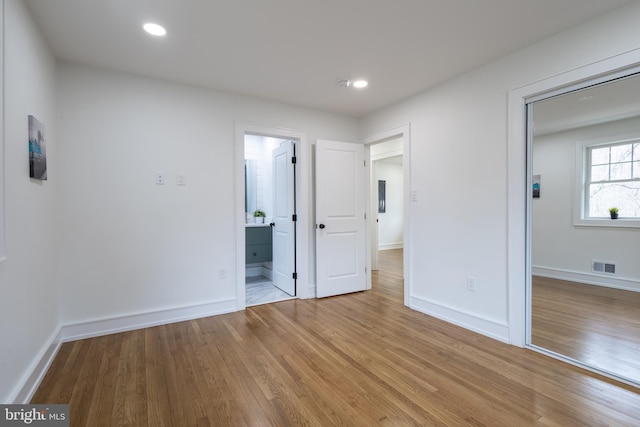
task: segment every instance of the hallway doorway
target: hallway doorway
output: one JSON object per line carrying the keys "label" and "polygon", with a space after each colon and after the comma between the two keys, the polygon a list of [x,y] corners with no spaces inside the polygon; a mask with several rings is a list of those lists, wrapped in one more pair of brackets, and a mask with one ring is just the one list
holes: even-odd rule
{"label": "hallway doorway", "polygon": [[375,286],[375,279],[387,278],[393,282],[405,306],[409,306],[410,297],[410,281],[407,273],[410,269],[410,187],[409,153],[410,147],[409,124],[380,133],[365,140],[368,148],[368,163],[370,167],[370,176],[369,183],[370,193],[369,214],[371,218],[369,233],[370,264],[372,272],[372,286]]}
{"label": "hallway doorway", "polygon": [[372,273],[372,288],[383,292],[395,300],[403,301],[404,285],[404,273],[403,269],[404,259],[403,249],[391,249],[387,250],[379,251],[378,260],[378,269]]}

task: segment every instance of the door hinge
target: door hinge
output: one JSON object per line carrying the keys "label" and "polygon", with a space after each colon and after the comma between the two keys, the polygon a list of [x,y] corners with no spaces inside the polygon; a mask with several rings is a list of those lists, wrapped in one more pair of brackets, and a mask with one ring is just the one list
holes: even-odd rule
{"label": "door hinge", "polygon": [[295,156],[294,155],[291,159],[291,163],[294,164],[298,163],[297,162],[297,157]]}
{"label": "door hinge", "polygon": [[293,272],[292,277],[295,281],[297,278],[297,272]]}
{"label": "door hinge", "polygon": [[292,221],[295,222],[297,221],[297,214],[293,214],[292,217]]}

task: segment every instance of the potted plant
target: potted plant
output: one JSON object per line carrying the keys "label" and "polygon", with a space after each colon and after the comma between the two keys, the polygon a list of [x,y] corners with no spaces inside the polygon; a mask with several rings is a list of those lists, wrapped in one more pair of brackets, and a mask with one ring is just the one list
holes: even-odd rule
{"label": "potted plant", "polygon": [[616,207],[613,207],[609,208],[609,211],[611,219],[617,219],[618,217],[618,208]]}
{"label": "potted plant", "polygon": [[255,222],[258,223],[264,223],[266,215],[265,212],[260,210],[256,210],[253,214],[255,218]]}

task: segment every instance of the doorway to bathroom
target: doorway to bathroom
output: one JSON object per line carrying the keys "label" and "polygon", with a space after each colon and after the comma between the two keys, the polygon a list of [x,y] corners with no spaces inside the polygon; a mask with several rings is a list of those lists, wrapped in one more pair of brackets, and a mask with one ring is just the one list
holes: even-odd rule
{"label": "doorway to bathroom", "polygon": [[245,225],[245,305],[249,306],[275,302],[290,299],[296,297],[296,202],[295,186],[296,149],[297,141],[293,139],[259,134],[244,133],[244,203]]}
{"label": "doorway to bathroom", "polygon": [[[236,122],[235,139],[235,198],[236,258],[235,273],[237,309],[242,310],[248,305],[255,305],[282,300],[278,298],[263,298],[259,301],[252,298],[250,304],[246,300],[246,285],[248,276],[250,282],[264,280],[260,276],[277,281],[277,272],[282,272],[282,278],[289,277],[289,291],[286,299],[297,298],[307,298],[316,292],[310,277],[311,225],[311,150],[306,133],[292,129],[241,122]],[[278,174],[273,155],[269,164],[276,177],[270,180],[271,196],[256,194],[256,203],[253,209],[247,205],[245,178],[245,158],[251,160],[252,155],[245,156],[245,137],[263,141],[279,141],[273,145],[281,146],[283,142],[290,141],[295,151],[295,159],[279,157],[280,165],[288,165],[283,173]],[[271,238],[271,245],[278,244],[280,237],[288,232],[293,241],[286,251],[271,246],[272,261],[247,262],[247,231],[253,228],[262,229],[263,236],[255,239]],[[256,209],[264,211],[265,222],[268,227],[256,225],[255,214]],[[288,196],[277,198],[273,189],[283,187],[276,182],[287,182],[288,191],[281,192]],[[268,207],[258,205],[258,200],[268,201],[275,198],[279,200]],[[281,222],[278,218],[287,215],[289,228],[280,228]],[[288,205],[290,210],[285,214],[280,214],[282,205]],[[283,259],[287,262],[279,263],[278,255],[282,253],[288,254]],[[257,240],[251,240],[257,246],[270,243]],[[267,271],[261,269],[266,262]],[[278,265],[290,266],[279,269]],[[284,178],[289,173],[291,178]],[[253,258],[253,252],[248,253]],[[257,147],[264,150],[264,146]],[[258,188],[256,179],[256,192]]]}

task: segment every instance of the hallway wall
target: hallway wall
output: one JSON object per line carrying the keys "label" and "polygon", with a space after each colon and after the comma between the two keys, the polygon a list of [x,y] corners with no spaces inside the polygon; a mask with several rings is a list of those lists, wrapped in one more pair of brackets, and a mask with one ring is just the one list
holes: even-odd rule
{"label": "hallway wall", "polygon": [[[238,244],[233,225],[236,219],[234,178],[235,122],[261,123],[306,131],[311,142],[320,137],[356,140],[356,119],[145,78],[70,64],[59,65],[59,130],[63,193],[60,201],[67,209],[62,222],[61,261],[63,322],[67,324],[82,323],[157,311],[202,306],[211,314],[236,310],[236,248]],[[160,171],[167,173],[167,185],[154,185],[154,174]],[[176,175],[186,173],[186,186],[176,186]],[[220,268],[227,270],[227,278],[218,277]]]}
{"label": "hallway wall", "polygon": [[[5,5],[5,55],[4,60],[5,74],[4,91],[5,115],[4,119],[5,209],[7,259],[0,263],[0,371],[0,403],[11,402],[25,398],[18,385],[26,382],[42,360],[46,360],[60,323],[58,270],[61,208],[59,202],[61,191],[55,101],[56,62],[22,2],[8,0]],[[28,146],[28,115],[34,115],[45,127],[48,181],[29,179]]]}
{"label": "hallway wall", "polygon": [[[508,142],[508,98],[509,90],[625,52],[640,48],[640,33],[637,29],[640,18],[640,2],[634,2],[626,6],[455,78],[402,102],[361,119],[361,134],[364,138],[405,123],[411,124],[411,189],[417,197],[411,204],[411,222],[412,245],[410,249],[411,281],[411,307],[504,341],[509,341],[508,300],[507,194]],[[476,292],[466,290],[466,278],[476,277]],[[524,305],[515,309],[524,311]]]}

